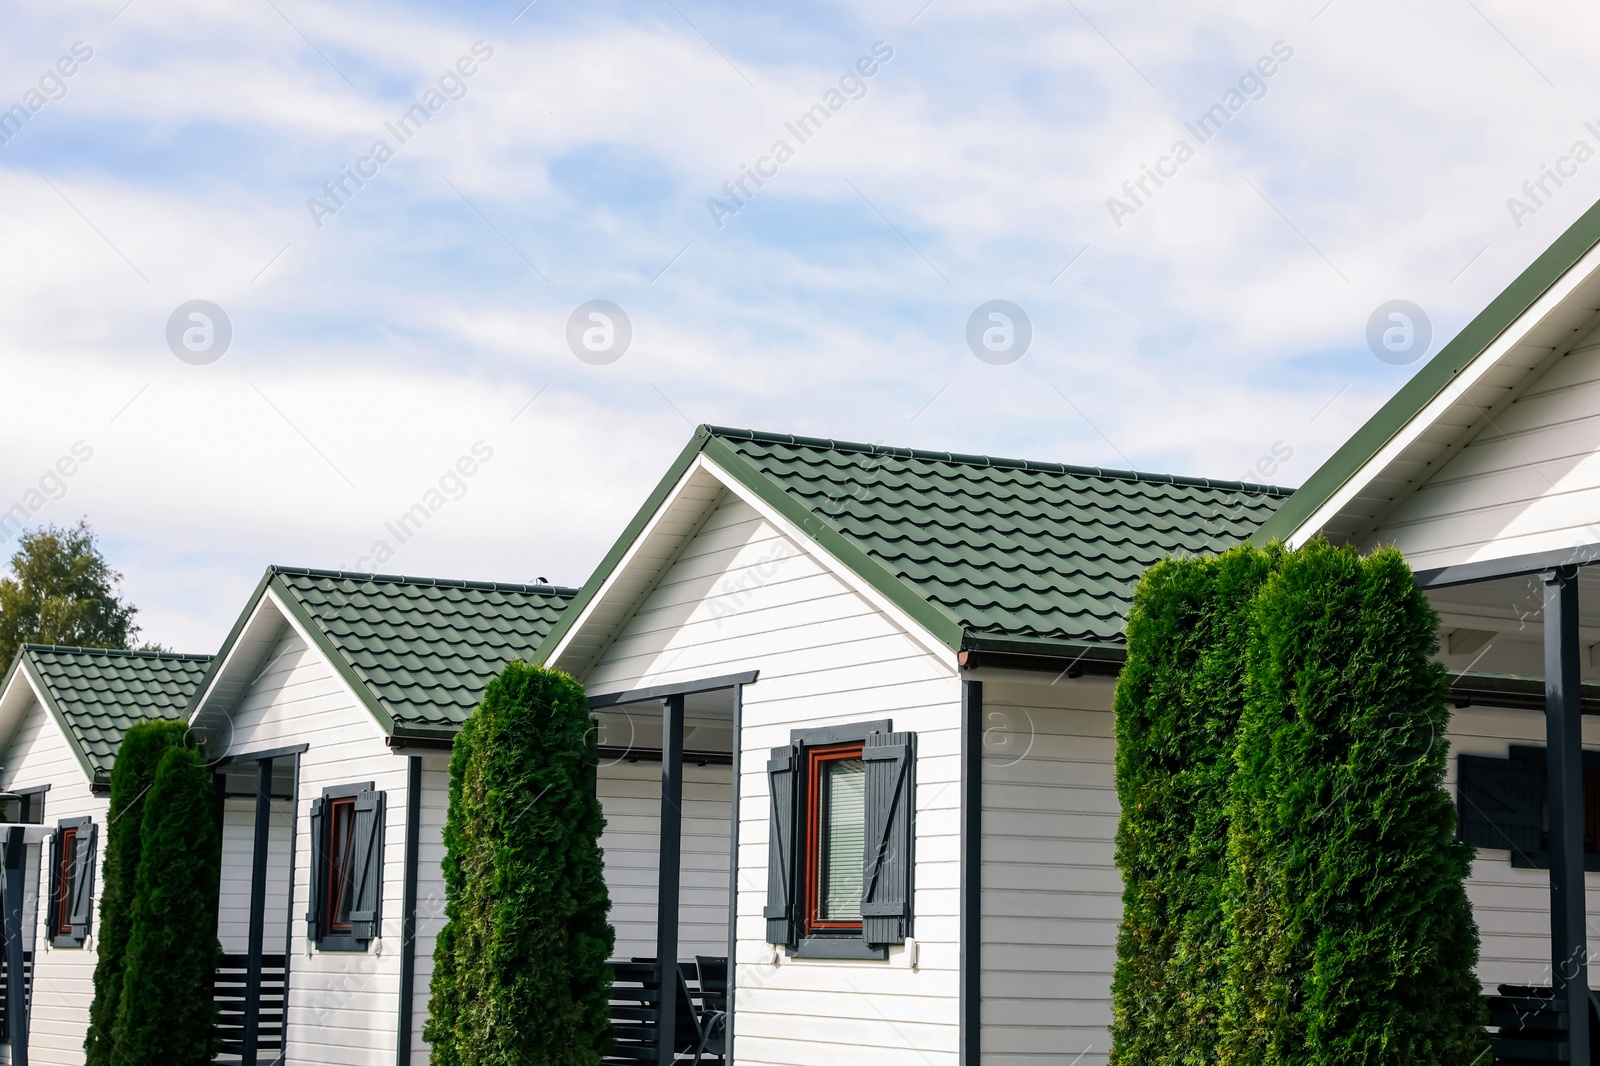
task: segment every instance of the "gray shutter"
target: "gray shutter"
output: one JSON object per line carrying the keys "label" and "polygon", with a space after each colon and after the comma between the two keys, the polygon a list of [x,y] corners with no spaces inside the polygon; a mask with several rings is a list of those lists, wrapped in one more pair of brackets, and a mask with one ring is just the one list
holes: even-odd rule
{"label": "gray shutter", "polygon": [[797,853],[795,842],[796,777],[801,755],[800,744],[772,748],[768,766],[770,805],[768,867],[769,878],[767,902],[764,911],[767,943],[792,944],[796,942],[795,885],[794,869]]}
{"label": "gray shutter", "polygon": [[309,905],[306,917],[307,925],[307,937],[313,941],[320,941],[323,935],[322,918],[324,907],[325,880],[327,872],[327,840],[326,799],[314,798],[310,804],[309,823],[310,851]]}
{"label": "gray shutter", "polygon": [[46,921],[47,936],[53,939],[65,931],[57,928],[58,903],[65,888],[61,883],[61,841],[65,824],[58,824],[58,829],[50,836],[49,865],[49,894],[47,898]]}
{"label": "gray shutter", "polygon": [[1545,787],[1541,763],[1530,759],[1499,759],[1461,754],[1458,758],[1459,825],[1462,839],[1477,847],[1509,850],[1533,857],[1540,851]]}
{"label": "gray shutter", "polygon": [[73,860],[73,897],[69,902],[70,930],[64,931],[81,947],[89,934],[93,910],[93,891],[95,878],[97,826],[90,822],[79,826]]}
{"label": "gray shutter", "polygon": [[864,742],[863,755],[866,772],[866,846],[862,900],[863,940],[870,945],[901,944],[911,934],[912,902],[915,733],[870,734]]}
{"label": "gray shutter", "polygon": [[379,935],[383,881],[383,831],[385,794],[380,791],[364,790],[357,795],[355,806],[350,919],[352,928],[351,935],[354,940],[365,941]]}

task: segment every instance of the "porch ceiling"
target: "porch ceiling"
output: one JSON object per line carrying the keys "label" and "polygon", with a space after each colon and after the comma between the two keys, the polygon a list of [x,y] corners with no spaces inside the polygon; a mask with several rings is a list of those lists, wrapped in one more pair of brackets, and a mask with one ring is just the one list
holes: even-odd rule
{"label": "porch ceiling", "polygon": [[[1440,658],[1452,672],[1542,682],[1544,671],[1543,583],[1536,573],[1426,591],[1429,599],[1440,616]],[[1586,683],[1600,683],[1600,567],[1579,568],[1579,635],[1582,649],[1580,672]]]}

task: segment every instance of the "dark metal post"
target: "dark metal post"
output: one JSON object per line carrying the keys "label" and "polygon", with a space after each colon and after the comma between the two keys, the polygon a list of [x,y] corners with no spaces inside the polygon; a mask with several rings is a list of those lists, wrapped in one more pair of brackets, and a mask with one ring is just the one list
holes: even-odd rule
{"label": "dark metal post", "polygon": [[962,680],[959,907],[960,911],[959,982],[959,1063],[963,1066],[979,1066],[981,1045],[981,865],[982,843],[983,713],[982,681]]}
{"label": "dark metal post", "polygon": [[416,920],[422,779],[422,757],[413,754],[407,758],[407,788],[402,910],[401,966],[397,1031],[397,1066],[409,1066],[412,1061],[412,1031],[416,943]]}
{"label": "dark metal post", "polygon": [[1570,1062],[1589,1063],[1587,955],[1585,930],[1586,910],[1583,845],[1585,807],[1583,790],[1577,568],[1569,566],[1543,573],[1549,828],[1551,847],[1551,941],[1554,994],[1558,1003],[1564,1003],[1569,1021]]}
{"label": "dark metal post", "polygon": [[680,882],[684,722],[685,697],[681,694],[666,697],[663,702],[663,718],[661,804],[659,839],[657,930],[657,959],[660,990],[657,1037],[659,1066],[673,1066],[675,1055],[678,972],[677,968]]}
{"label": "dark metal post", "polygon": [[732,721],[730,823],[730,851],[727,969],[726,1016],[724,1022],[725,1060],[730,1066],[734,1062],[733,1039],[734,1004],[736,985],[737,919],[739,869],[739,849],[742,730],[742,686],[736,684],[732,690]]}
{"label": "dark metal post", "polygon": [[256,787],[251,890],[248,920],[248,951],[245,987],[241,1066],[256,1066],[258,1059],[266,885],[269,850],[273,760],[265,758],[258,761],[258,779]]}
{"label": "dark metal post", "polygon": [[4,844],[4,894],[7,976],[7,1014],[10,1032],[10,1060],[13,1066],[28,1066],[28,1023],[25,993],[24,883],[26,850],[25,828],[15,827],[8,830]]}

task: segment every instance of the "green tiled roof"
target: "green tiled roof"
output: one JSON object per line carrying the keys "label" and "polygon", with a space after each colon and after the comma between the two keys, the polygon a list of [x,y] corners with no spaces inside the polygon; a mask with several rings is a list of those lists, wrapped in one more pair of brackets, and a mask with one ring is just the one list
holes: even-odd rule
{"label": "green tiled roof", "polygon": [[315,570],[275,566],[268,569],[267,581],[313,634],[324,652],[380,718],[401,730],[453,732],[477,706],[487,683],[512,659],[528,660],[577,590],[552,586],[455,581]]}
{"label": "green tiled roof", "polygon": [[[1151,564],[1173,553],[1210,554],[1245,541],[1291,492],[1271,486],[897,448],[703,426],[581,594],[570,620],[593,595],[696,456],[704,454],[953,648],[1063,655],[1090,645],[1120,645],[1124,621],[1138,577]],[[562,635],[558,630],[540,652],[547,656]]]}
{"label": "green tiled roof", "polygon": [[94,778],[108,778],[124,735],[132,724],[150,719],[183,719],[190,700],[211,662],[211,656],[34,645],[24,645],[19,655],[80,750],[80,759]]}

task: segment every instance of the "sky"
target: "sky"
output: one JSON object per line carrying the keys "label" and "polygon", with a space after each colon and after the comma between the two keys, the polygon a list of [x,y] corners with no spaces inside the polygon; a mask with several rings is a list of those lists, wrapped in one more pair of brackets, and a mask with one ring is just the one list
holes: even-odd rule
{"label": "sky", "polygon": [[[216,649],[268,563],[580,586],[700,423],[952,451],[1296,486],[1600,195],[1600,10],[1574,2],[1311,0],[1280,3],[896,0],[760,5],[709,0],[544,0],[444,5],[301,0],[114,0],[67,5],[15,0],[0,18],[0,475],[0,513],[21,504],[30,526],[91,522],[149,639],[183,652]],[[418,502],[439,504],[422,530],[400,545],[385,527]]]}

